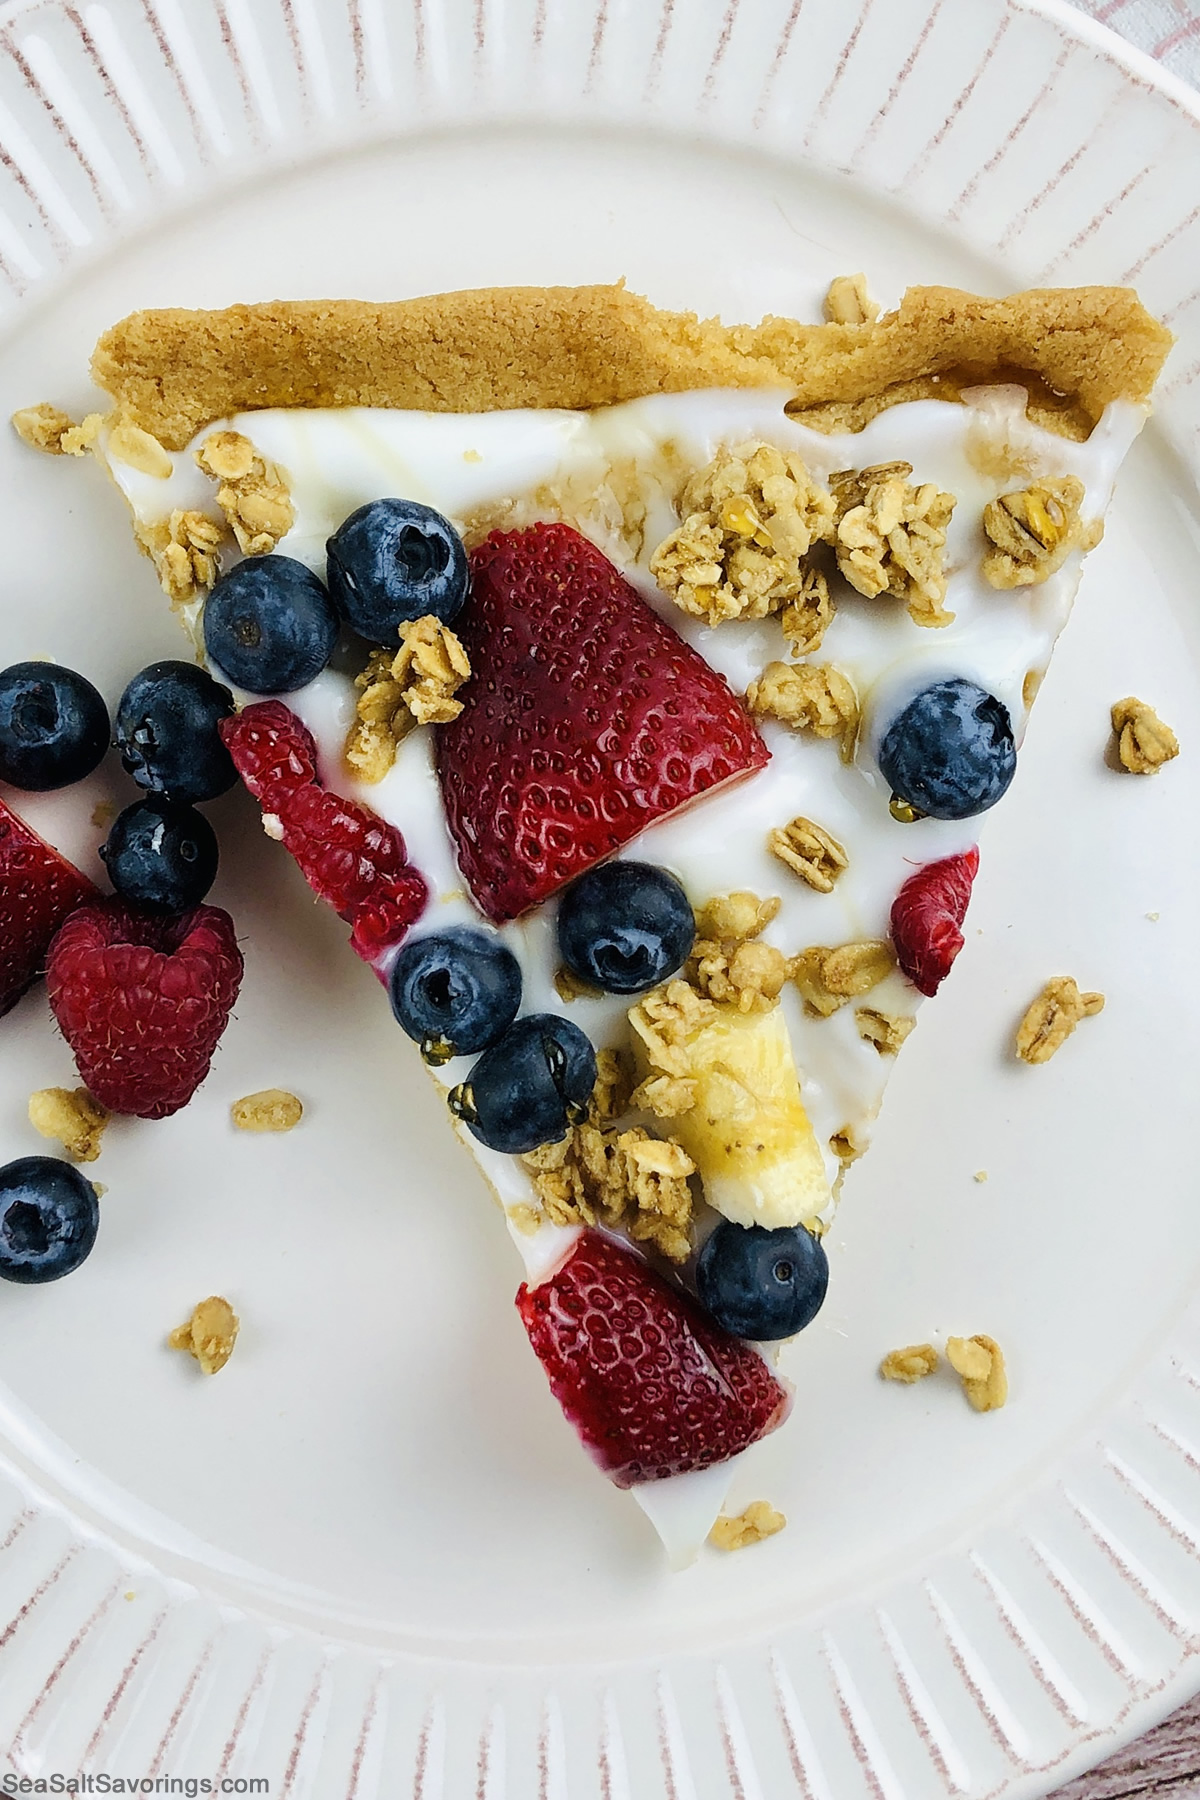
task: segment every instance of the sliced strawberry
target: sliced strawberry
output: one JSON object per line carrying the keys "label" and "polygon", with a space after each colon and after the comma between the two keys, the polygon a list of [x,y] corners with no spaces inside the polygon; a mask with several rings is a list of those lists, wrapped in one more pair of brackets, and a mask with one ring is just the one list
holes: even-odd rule
{"label": "sliced strawberry", "polygon": [[0,800],[0,1016],[9,1011],[25,991],[45,972],[47,952],[56,930],[77,907],[100,897],[93,883],[32,830]]}
{"label": "sliced strawberry", "polygon": [[351,945],[365,961],[376,965],[387,951],[398,946],[425,906],[429,892],[422,876],[409,864],[402,834],[366,807],[328,791],[318,783],[316,743],[302,721],[281,702],[265,700],[220,723],[221,734],[246,787],[261,804],[273,831],[294,857],[312,890],[352,926]]}
{"label": "sliced strawberry", "polygon": [[781,1425],[790,1407],[790,1396],[755,1349],[724,1332],[692,1301],[636,1257],[599,1232],[584,1231],[559,1271],[536,1287],[522,1286],[515,1301],[534,1348],[547,1373],[555,1397],[592,1456],[618,1487],[686,1472],[726,1460]]}
{"label": "sliced strawberry", "polygon": [[661,818],[770,760],[766,746],[727,683],[656,614],[594,546],[565,524],[538,524],[524,531],[494,534],[472,554],[472,596],[458,628],[474,670],[459,718],[438,730],[438,766],[447,818],[464,875],[482,912],[499,923],[520,915]]}
{"label": "sliced strawberry", "polygon": [[891,933],[900,969],[925,996],[934,995],[965,942],[961,928],[980,861],[977,846],[965,852],[921,867],[904,883],[891,909]]}

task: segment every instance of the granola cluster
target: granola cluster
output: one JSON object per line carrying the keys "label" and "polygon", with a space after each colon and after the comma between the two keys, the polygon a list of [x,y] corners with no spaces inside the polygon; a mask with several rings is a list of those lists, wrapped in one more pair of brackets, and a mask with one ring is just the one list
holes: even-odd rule
{"label": "granola cluster", "polygon": [[739,1515],[718,1517],[709,1535],[709,1542],[722,1551],[733,1551],[761,1541],[783,1530],[787,1523],[786,1516],[765,1501],[754,1501]]}
{"label": "granola cluster", "polygon": [[1003,1355],[996,1341],[985,1335],[975,1335],[969,1338],[948,1337],[946,1348],[947,1359],[960,1378],[966,1397],[975,1411],[986,1412],[1002,1408],[1008,1398],[1008,1383]]}
{"label": "granola cluster", "polygon": [[763,901],[753,894],[741,892],[713,899],[697,914],[697,936],[682,974],[696,992],[710,1000],[735,1006],[740,1012],[763,1011],[775,1002],[789,976],[789,959],[775,947],[758,941],[763,931],[778,912],[781,902],[777,896]]}
{"label": "granola cluster", "polygon": [[1096,546],[1103,529],[1098,521],[1086,528],[1079,517],[1085,489],[1074,475],[1056,479],[1044,479],[992,501],[984,508],[983,525],[989,546],[982,563],[984,576],[993,587],[1003,590],[1040,583],[1061,566],[1070,551],[1078,547],[1085,552]]}
{"label": "granola cluster", "polygon": [[211,1375],[223,1368],[231,1356],[241,1323],[225,1297],[213,1295],[199,1302],[186,1322],[173,1330],[167,1339],[169,1347],[186,1351],[195,1359],[204,1374]]}
{"label": "granola cluster", "polygon": [[1072,977],[1054,977],[1049,980],[1023,1016],[1016,1034],[1016,1054],[1021,1060],[1034,1065],[1047,1062],[1067,1040],[1082,1019],[1099,1013],[1105,1005],[1104,994],[1097,992],[1082,992]]}
{"label": "granola cluster", "polygon": [[10,422],[20,438],[29,446],[47,454],[57,455],[65,453],[63,441],[65,435],[73,429],[73,422],[68,414],[50,403],[41,403],[15,411],[11,416]]}
{"label": "granola cluster", "polygon": [[677,1141],[653,1137],[645,1128],[635,1126],[623,1131],[587,1123],[575,1127],[561,1142],[540,1147],[522,1158],[544,1217],[554,1224],[625,1225],[633,1240],[651,1245],[669,1260],[681,1264],[690,1254],[693,1199],[688,1180],[696,1166]]}
{"label": "granola cluster", "polygon": [[918,486],[911,483],[912,465],[899,461],[833,474],[830,479],[837,506],[836,556],[839,570],[852,587],[869,599],[887,593],[904,601],[914,622],[926,626],[945,626],[953,616],[944,607],[946,588],[945,554],[946,530],[955,507],[955,499],[929,481]]}
{"label": "granola cluster", "polygon": [[383,647],[372,651],[365,669],[356,677],[356,720],[349,733],[344,754],[347,765],[362,781],[379,782],[393,766],[398,745],[417,724],[447,723],[460,715],[463,703],[453,697],[471,674],[470,660],[457,634],[432,614],[399,626],[400,646],[396,653]]}
{"label": "granola cluster", "polygon": [[917,1023],[913,1016],[889,1014],[875,1008],[862,1007],[855,1010],[856,1027],[861,1038],[873,1044],[880,1055],[896,1055]]}
{"label": "granola cluster", "polygon": [[261,456],[247,437],[230,429],[211,433],[194,455],[200,469],[218,481],[217,503],[246,556],[270,553],[291,528],[295,515],[285,476],[277,466]]}
{"label": "granola cluster", "polygon": [[111,1115],[84,1087],[69,1090],[58,1086],[32,1093],[27,1112],[31,1124],[43,1137],[58,1141],[71,1157],[80,1162],[94,1162],[100,1154],[102,1137]]}
{"label": "granola cluster", "polygon": [[134,534],[140,549],[153,561],[162,589],[174,605],[185,605],[213,586],[219,572],[219,551],[224,535],[220,525],[203,513],[193,510],[174,510],[169,517],[146,524],[135,521]]}
{"label": "granola cluster", "polygon": [[[693,1072],[688,1040],[714,1017],[716,1003],[701,994],[686,980],[677,978],[643,997],[629,1012],[630,1025],[642,1044],[651,1069],[678,1082],[688,1083]],[[633,1103],[654,1112],[659,1108],[647,1104],[647,1085],[645,1081],[634,1093]],[[686,1111],[692,1103],[693,1093],[686,1104],[677,1106],[676,1113]]]}
{"label": "granola cluster", "polygon": [[882,1379],[903,1384],[913,1384],[933,1374],[938,1366],[938,1352],[932,1344],[910,1345],[890,1352],[882,1359],[878,1371]]}
{"label": "granola cluster", "polygon": [[826,830],[805,816],[798,816],[784,826],[775,828],[768,834],[768,848],[812,889],[825,894],[832,892],[835,882],[848,866],[848,858],[843,846]]}
{"label": "granola cluster", "polygon": [[1178,740],[1174,732],[1149,705],[1133,696],[1128,696],[1112,705],[1111,719],[1119,762],[1126,771],[1139,774],[1152,774],[1179,754]]}
{"label": "granola cluster", "polygon": [[683,611],[715,625],[733,618],[759,619],[784,610],[784,628],[806,652],[816,649],[833,613],[824,574],[803,563],[814,544],[833,539],[834,501],[829,492],[814,481],[800,457],[759,442],[723,451],[688,480],[679,503],[684,523],[655,550],[650,567],[660,585]]}
{"label": "granola cluster", "polygon": [[895,956],[891,944],[884,940],[861,940],[834,947],[813,946],[806,949],[791,961],[792,977],[803,998],[806,1013],[814,1017],[828,1017],[850,1001],[868,992],[886,978],[895,967]]}
{"label": "granola cluster", "polygon": [[754,717],[775,719],[797,731],[806,731],[820,738],[838,741],[843,762],[852,760],[859,722],[859,701],[849,677],[832,665],[792,664],[776,661],[769,663],[747,690],[746,700]]}

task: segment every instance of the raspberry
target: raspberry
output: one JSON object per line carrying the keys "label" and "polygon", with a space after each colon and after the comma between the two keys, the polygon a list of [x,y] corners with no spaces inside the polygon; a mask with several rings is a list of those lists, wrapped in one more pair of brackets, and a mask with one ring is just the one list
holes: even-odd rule
{"label": "raspberry", "polygon": [[0,801],[0,1016],[8,1012],[44,972],[47,953],[56,930],[76,907],[101,897],[92,883]]}
{"label": "raspberry", "polygon": [[111,1111],[161,1119],[184,1106],[206,1076],[240,988],[243,966],[231,917],[218,908],[203,905],[180,917],[165,919],[136,913],[120,901],[108,900],[78,908],[61,928],[50,947],[47,975],[51,1007],[92,1096]]}
{"label": "raspberry", "polygon": [[891,933],[899,967],[922,994],[933,996],[965,943],[961,929],[980,862],[977,846],[965,852],[921,867],[904,883],[891,908]]}
{"label": "raspberry", "polygon": [[220,734],[247,789],[267,812],[278,812],[290,796],[317,781],[317,752],[314,739],[301,720],[280,701],[263,701],[219,722]]}

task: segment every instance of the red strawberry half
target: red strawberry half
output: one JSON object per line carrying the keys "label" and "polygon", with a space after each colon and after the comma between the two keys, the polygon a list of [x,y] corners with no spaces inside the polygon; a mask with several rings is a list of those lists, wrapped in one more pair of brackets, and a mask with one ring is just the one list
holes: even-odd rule
{"label": "red strawberry half", "polygon": [[560,1270],[537,1287],[521,1286],[515,1303],[562,1409],[597,1462],[618,1487],[686,1472],[726,1460],[783,1423],[791,1398],[755,1349],[723,1332],[699,1307],[636,1257],[599,1232],[584,1231]]}
{"label": "red strawberry half", "polygon": [[118,900],[79,907],[61,928],[51,945],[47,975],[51,1006],[87,1087],[97,1100],[114,1112],[161,1119],[184,1106],[205,1077],[239,991],[244,966],[230,916],[220,909],[204,905],[178,918],[162,919],[136,913]]}
{"label": "red strawberry half", "polygon": [[438,763],[444,804],[462,872],[482,912],[498,923],[522,914],[658,820],[733,779],[765,766],[770,753],[728,684],[654,612],[595,547],[569,526],[543,524],[513,533],[495,533],[471,555],[472,596],[458,628],[474,673],[464,690],[462,715],[438,730]]}
{"label": "red strawberry half", "polygon": [[904,883],[891,909],[891,933],[900,969],[924,995],[934,996],[965,942],[961,928],[979,865],[978,847],[921,867]]}
{"label": "red strawberry half", "polygon": [[9,1011],[25,991],[45,972],[47,952],[57,929],[78,906],[101,897],[91,881],[49,845],[0,800],[0,1016]]}
{"label": "red strawberry half", "polygon": [[295,858],[311,889],[352,926],[351,945],[362,958],[372,964],[400,943],[427,903],[427,885],[409,862],[402,833],[361,804],[342,798],[319,785],[316,744],[303,722],[281,702],[265,700],[220,723],[221,734],[246,787],[264,808],[264,818],[279,822],[271,830]]}

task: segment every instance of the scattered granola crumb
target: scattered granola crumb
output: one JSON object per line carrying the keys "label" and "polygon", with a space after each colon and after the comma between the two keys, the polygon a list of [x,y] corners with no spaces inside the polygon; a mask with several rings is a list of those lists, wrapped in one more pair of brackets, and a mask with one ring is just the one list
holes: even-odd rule
{"label": "scattered granola crumb", "polygon": [[102,800],[97,803],[93,809],[89,819],[92,825],[100,829],[106,829],[117,816],[117,807],[112,801]]}
{"label": "scattered granola crumb", "polygon": [[1028,1008],[1019,1025],[1016,1036],[1016,1055],[1029,1064],[1044,1064],[1057,1052],[1083,1018],[1098,1014],[1104,1007],[1104,994],[1097,992],[1082,993],[1072,977],[1053,977],[1048,980],[1041,992]]}
{"label": "scattered granola crumb", "polygon": [[84,456],[95,448],[107,421],[106,415],[98,412],[94,412],[85,416],[79,425],[73,425],[62,434],[61,445],[63,453],[74,456]]}
{"label": "scattered granola crumb", "polygon": [[955,508],[955,498],[931,483],[911,484],[912,465],[899,461],[835,473],[829,478],[838,507],[836,550],[838,568],[850,585],[869,599],[887,593],[903,600],[916,624],[934,627],[947,625],[953,617],[944,607],[946,589],[945,556],[946,529]]}
{"label": "scattered granola crumb", "polygon": [[648,1111],[663,1120],[681,1116],[690,1111],[696,1101],[696,1084],[694,1080],[666,1074],[654,1074],[649,1076],[632,1092],[631,1105],[634,1109]]}
{"label": "scattered granola crumb", "polygon": [[457,635],[432,614],[399,626],[400,650],[372,649],[365,669],[356,677],[356,720],[349,733],[344,753],[347,766],[363,780],[373,783],[383,779],[394,763],[397,746],[416,725],[446,723],[460,716],[463,703],[453,697],[471,674],[469,658]]}
{"label": "scattered granola crumb", "polygon": [[468,449],[463,452],[463,461],[472,464],[477,464],[483,462],[483,456],[477,449]]}
{"label": "scattered granola crumb", "polygon": [[92,1182],[91,1185],[98,1201],[102,1199],[106,1194],[108,1190],[107,1185],[101,1182]]}
{"label": "scattered granola crumb", "polygon": [[559,997],[564,1003],[569,1004],[580,998],[595,998],[599,991],[587,983],[582,981],[565,965],[559,965],[555,971],[553,979],[555,989]]}
{"label": "scattered granola crumb", "polygon": [[118,420],[110,429],[107,445],[109,457],[155,479],[167,479],[172,475],[174,467],[172,457],[152,434],[128,420]]}
{"label": "scattered granola crumb", "polygon": [[1044,479],[986,504],[983,515],[983,528],[990,545],[981,563],[984,576],[993,587],[1002,590],[1041,583],[1062,565],[1070,551],[1078,547],[1085,553],[1097,544],[1103,531],[1100,522],[1084,528],[1079,515],[1085,489],[1074,475],[1058,479]]}
{"label": "scattered granola crumb", "polygon": [[758,942],[761,933],[778,912],[782,901],[776,895],[763,902],[753,893],[741,892],[712,898],[697,914],[697,935],[683,972],[684,980],[708,1000],[736,1005],[741,1012],[760,1011],[771,1005],[780,993],[791,969],[787,957],[776,947]]}
{"label": "scattered granola crumb", "polygon": [[804,1000],[806,1012],[811,1016],[828,1017],[851,999],[864,994],[880,983],[895,967],[895,953],[887,940],[863,940],[835,947],[811,946],[792,959],[792,976]]}
{"label": "scattered granola crumb", "polygon": [[215,1295],[198,1302],[189,1320],[172,1331],[167,1339],[169,1347],[186,1351],[195,1358],[204,1374],[214,1374],[224,1367],[233,1351],[240,1325],[239,1319],[226,1299]]}
{"label": "scattered granola crumb", "polygon": [[1133,696],[1129,696],[1113,704],[1111,711],[1112,728],[1117,740],[1117,754],[1120,764],[1126,771],[1139,774],[1151,774],[1179,754],[1179,745],[1175,733],[1158,716],[1150,706]]}
{"label": "scattered granola crumb", "polygon": [[216,500],[245,555],[269,554],[293,526],[295,515],[284,472],[259,454],[250,440],[240,433],[224,430],[211,433],[195,453],[195,461],[202,471],[220,482]]}
{"label": "scattered granola crumb", "polygon": [[543,1215],[534,1207],[526,1203],[517,1203],[507,1209],[507,1217],[523,1236],[535,1236],[543,1222]]}
{"label": "scattered granola crumb", "polygon": [[814,890],[826,894],[832,892],[835,882],[848,865],[848,858],[842,845],[829,833],[813,821],[798,815],[785,826],[776,828],[768,835],[768,846],[774,854],[803,879]]}
{"label": "scattered granola crumb", "polygon": [[29,1122],[45,1138],[57,1140],[71,1156],[80,1162],[91,1163],[100,1155],[102,1135],[112,1115],[83,1086],[71,1090],[60,1087],[52,1087],[31,1094],[28,1109]]}
{"label": "scattered granola crumb", "polygon": [[619,1131],[588,1123],[574,1128],[560,1143],[543,1146],[520,1159],[532,1178],[534,1191],[545,1217],[554,1224],[612,1225],[624,1221],[633,1240],[650,1244],[668,1259],[679,1264],[690,1256],[693,1200],[688,1181],[696,1166],[677,1141],[652,1137],[642,1126]]}
{"label": "scattered granola crumb", "polygon": [[254,1093],[233,1103],[231,1110],[232,1122],[237,1130],[255,1133],[278,1133],[290,1131],[301,1121],[304,1109],[301,1101],[288,1091],[272,1088]]}
{"label": "scattered granola crumb", "polygon": [[212,587],[219,571],[218,552],[224,536],[223,528],[205,514],[197,511],[175,510],[168,518],[146,523],[135,521],[134,534],[140,549],[153,561],[163,590],[174,605],[186,604]]}
{"label": "scattered granola crumb", "polygon": [[40,403],[30,407],[19,409],[11,415],[11,423],[20,438],[28,445],[46,454],[59,455],[64,453],[63,440],[64,434],[73,429],[73,422],[68,414],[49,403]]}
{"label": "scattered granola crumb", "polygon": [[675,979],[643,997],[629,1012],[630,1025],[645,1047],[647,1060],[654,1071],[684,1080],[691,1077],[691,1064],[686,1041],[716,1015],[715,1003],[682,979]]}
{"label": "scattered granola crumb", "polygon": [[264,834],[274,841],[282,841],[284,833],[282,821],[278,815],[273,813],[264,813],[262,817],[262,827]]}
{"label": "scattered granola crumb", "polygon": [[737,945],[758,937],[779,913],[782,903],[779,896],[771,896],[764,900],[749,891],[739,890],[726,895],[713,896],[696,912],[697,936]]}
{"label": "scattered granola crumb", "polygon": [[978,1184],[986,1183],[988,1179],[988,1171],[982,1169],[975,1172],[972,1179]]}
{"label": "scattered granola crumb", "polygon": [[787,1524],[786,1516],[765,1501],[754,1501],[738,1516],[720,1516],[712,1527],[708,1541],[722,1551],[732,1551],[755,1544],[783,1530]]}
{"label": "scattered granola crumb", "polygon": [[660,586],[683,611],[715,625],[733,618],[760,619],[777,612],[790,602],[801,601],[800,611],[811,615],[807,628],[799,633],[818,642],[833,613],[824,575],[802,563],[816,542],[832,540],[835,505],[832,496],[812,478],[799,455],[758,442],[723,450],[686,482],[679,504],[684,523],[655,549],[650,566]]}
{"label": "scattered granola crumb", "polygon": [[929,1376],[937,1369],[939,1360],[937,1350],[932,1344],[913,1345],[891,1351],[882,1360],[879,1366],[879,1374],[884,1380],[906,1384],[913,1384]]}
{"label": "scattered granola crumb", "polygon": [[946,1348],[947,1359],[960,1378],[967,1398],[974,1409],[983,1413],[1003,1408],[1008,1396],[1008,1384],[1003,1354],[994,1340],[984,1335],[975,1335],[968,1339],[957,1337],[948,1338]]}
{"label": "scattered granola crumb", "polygon": [[604,1048],[597,1051],[597,1076],[589,1103],[589,1122],[593,1124],[609,1123],[623,1116],[630,1108],[633,1083],[630,1057],[626,1051]]}
{"label": "scattered granola crumb", "polygon": [[873,1044],[880,1055],[896,1055],[915,1026],[916,1020],[913,1016],[893,1015],[874,1008],[864,1007],[856,1009],[855,1017],[856,1024],[860,1037]]}
{"label": "scattered granola crumb", "polygon": [[842,1164],[847,1165],[861,1158],[865,1153],[867,1145],[859,1141],[853,1127],[847,1124],[829,1138],[829,1144],[833,1153]]}
{"label": "scattered granola crumb", "polygon": [[1034,702],[1040,690],[1044,677],[1044,672],[1030,667],[1025,674],[1022,684],[1022,699],[1026,709],[1031,709]]}
{"label": "scattered granola crumb", "polygon": [[879,316],[880,307],[870,296],[865,275],[861,272],[834,278],[830,284],[824,300],[823,312],[826,322],[854,325],[873,323]]}
{"label": "scattered granola crumb", "polygon": [[833,665],[791,665],[777,661],[769,663],[747,690],[747,702],[754,716],[775,719],[798,731],[808,731],[819,738],[839,740],[842,761],[851,761],[859,723],[859,702],[850,679]]}
{"label": "scattered granola crumb", "polygon": [[1145,917],[1152,922],[1158,922],[1160,918],[1160,913],[1156,911],[1146,913]]}

